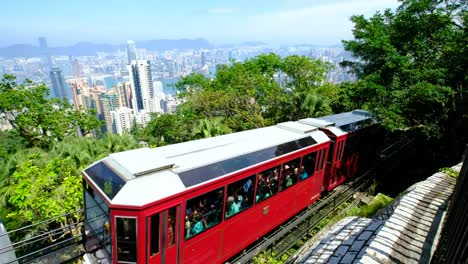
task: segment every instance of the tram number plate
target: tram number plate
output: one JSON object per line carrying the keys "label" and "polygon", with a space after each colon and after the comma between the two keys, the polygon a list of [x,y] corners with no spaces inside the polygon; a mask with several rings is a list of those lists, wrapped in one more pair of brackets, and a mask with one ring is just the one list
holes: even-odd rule
{"label": "tram number plate", "polygon": [[263,215],[264,215],[268,214],[269,210],[269,206],[267,206],[263,208]]}

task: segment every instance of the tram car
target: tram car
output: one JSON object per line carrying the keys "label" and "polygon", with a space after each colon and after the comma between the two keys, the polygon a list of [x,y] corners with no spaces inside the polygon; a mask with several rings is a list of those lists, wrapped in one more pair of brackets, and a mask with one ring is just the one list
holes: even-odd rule
{"label": "tram car", "polygon": [[282,123],[273,126],[150,149],[144,148],[111,154],[87,167],[83,172],[87,250],[94,251],[94,256],[112,263],[222,263],[314,202],[325,192],[329,191],[357,173],[366,164],[370,164],[375,152],[378,123],[365,110],[354,111],[317,118],[310,118]]}

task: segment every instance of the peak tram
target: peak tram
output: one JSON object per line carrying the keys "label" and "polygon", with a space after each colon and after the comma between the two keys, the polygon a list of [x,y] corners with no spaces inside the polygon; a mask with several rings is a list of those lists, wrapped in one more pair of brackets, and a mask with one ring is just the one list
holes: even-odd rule
{"label": "peak tram", "polygon": [[329,191],[357,173],[372,162],[376,152],[376,142],[380,141],[378,124],[366,111],[356,110],[351,112],[278,124],[273,126],[150,149],[144,148],[112,154],[94,163],[83,171],[84,198],[85,202],[86,247],[96,258],[115,263],[222,263],[318,199],[322,193]]}

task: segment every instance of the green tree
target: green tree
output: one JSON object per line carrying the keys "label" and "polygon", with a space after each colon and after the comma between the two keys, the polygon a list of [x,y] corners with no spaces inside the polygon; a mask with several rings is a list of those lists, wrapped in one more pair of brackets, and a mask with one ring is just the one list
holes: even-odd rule
{"label": "green tree", "polygon": [[380,117],[389,129],[418,129],[429,136],[439,136],[444,122],[455,104],[459,106],[466,89],[468,64],[466,55],[468,43],[466,26],[468,21],[466,1],[412,0],[404,0],[396,11],[386,10],[367,19],[361,15],[353,16],[351,19],[354,24],[354,40],[343,41],[346,50],[351,51],[358,60],[344,62],[361,80],[356,84],[345,84],[346,89],[341,89],[341,97],[355,103],[346,103],[348,108],[357,106],[371,110]]}
{"label": "green tree", "polygon": [[[334,99],[329,88],[336,89],[333,85],[324,82],[325,74],[330,66],[326,63],[303,56],[290,56],[282,58],[274,53],[260,55],[242,62],[232,62],[228,64],[219,66],[215,77],[211,80],[199,74],[194,74],[184,77],[176,86],[186,101],[179,109],[177,113],[194,120],[206,118],[223,117],[226,125],[234,131],[256,128],[277,123],[331,112],[330,102]],[[278,76],[282,78],[282,86],[278,81]]]}
{"label": "green tree", "polygon": [[44,84],[38,85],[28,80],[22,84],[18,84],[15,77],[11,75],[5,75],[0,83],[0,114],[12,125],[14,129],[25,141],[28,147],[33,147],[37,146],[45,148],[50,147],[55,142],[60,141],[68,135],[75,135],[79,128],[84,136],[94,129],[99,127],[100,123],[95,116],[81,111],[75,111],[72,106],[65,101],[54,98],[50,99],[47,98],[49,92],[47,88]]}
{"label": "green tree", "polygon": [[231,133],[232,131],[229,127],[222,123],[223,119],[224,118],[218,117],[210,119],[204,118],[206,119],[199,120],[199,124],[194,128],[193,132],[193,136],[195,139],[212,137],[225,134]]}
{"label": "green tree", "polygon": [[145,140],[151,146],[159,146],[176,143],[182,142],[186,141],[190,139],[191,129],[193,120],[187,118],[182,115],[166,114],[153,114],[151,120],[147,125],[144,130]]}

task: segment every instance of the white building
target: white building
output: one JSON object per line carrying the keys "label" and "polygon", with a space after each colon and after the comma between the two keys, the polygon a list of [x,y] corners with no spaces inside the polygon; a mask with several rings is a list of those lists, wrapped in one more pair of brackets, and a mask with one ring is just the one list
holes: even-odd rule
{"label": "white building", "polygon": [[135,120],[137,123],[138,124],[143,126],[144,127],[148,124],[151,119],[151,115],[150,112],[144,110],[135,114]]}
{"label": "white building", "polygon": [[130,80],[132,88],[132,108],[136,111],[146,110],[150,111],[150,100],[154,95],[154,91],[152,78],[151,71],[150,62],[146,60],[134,60],[126,67],[128,68]]}
{"label": "white building", "polygon": [[163,83],[160,81],[154,81],[153,84],[155,94],[162,93],[163,93]]}
{"label": "white building", "polygon": [[125,107],[120,107],[115,110],[110,112],[111,114],[112,124],[114,128],[114,132],[121,135],[125,133],[129,132],[135,118],[133,110],[129,108]]}
{"label": "white building", "polygon": [[156,93],[155,96],[150,99],[150,101],[149,112],[154,113],[164,113],[165,95],[162,93]]}

